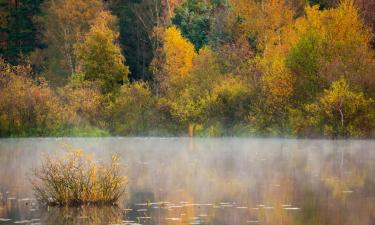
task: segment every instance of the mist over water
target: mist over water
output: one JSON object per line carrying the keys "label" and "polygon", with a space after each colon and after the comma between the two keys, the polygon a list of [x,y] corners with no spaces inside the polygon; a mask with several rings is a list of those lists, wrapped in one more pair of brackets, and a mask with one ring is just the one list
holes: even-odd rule
{"label": "mist over water", "polygon": [[[20,223],[29,224],[151,224],[207,224],[230,225],[251,224],[292,225],[297,224],[310,225],[370,225],[375,224],[375,140],[334,140],[252,139],[229,138],[196,139],[184,138],[29,138],[25,139],[0,139],[0,225]],[[73,209],[63,208],[41,208],[36,202],[27,175],[41,163],[41,156],[45,153],[60,154],[70,149],[79,149],[95,154],[96,160],[108,161],[113,153],[118,153],[123,164],[128,181],[126,197],[120,200],[119,207],[86,207]]]}

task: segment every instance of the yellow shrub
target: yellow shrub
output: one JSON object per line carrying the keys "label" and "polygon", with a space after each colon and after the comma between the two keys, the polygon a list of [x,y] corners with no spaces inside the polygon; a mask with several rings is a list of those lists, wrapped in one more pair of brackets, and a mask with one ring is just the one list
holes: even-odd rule
{"label": "yellow shrub", "polygon": [[125,191],[125,176],[121,176],[121,168],[119,163],[119,159],[116,155],[112,156],[111,162],[107,165],[95,162],[91,155],[86,154],[79,149],[58,157],[52,157],[45,154],[41,168],[34,170],[34,176],[31,181],[37,198],[39,202],[49,205],[66,205],[71,206],[89,204],[115,204]]}

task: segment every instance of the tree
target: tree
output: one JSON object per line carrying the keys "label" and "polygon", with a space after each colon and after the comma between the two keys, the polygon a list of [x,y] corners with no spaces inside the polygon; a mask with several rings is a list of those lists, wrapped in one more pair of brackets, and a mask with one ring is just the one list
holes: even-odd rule
{"label": "tree", "polygon": [[116,22],[115,17],[103,10],[97,17],[90,28],[90,31],[86,34],[85,39],[82,44],[77,45],[76,51],[80,64],[82,67],[82,71],[85,75],[85,80],[99,81],[102,85],[103,92],[110,92],[116,89],[121,84],[127,82],[129,72],[128,67],[124,65],[125,59],[122,55],[119,47],[115,43],[118,37],[118,33],[114,29]]}
{"label": "tree", "polygon": [[15,64],[19,63],[20,57],[23,55],[27,55],[35,49],[43,46],[40,38],[40,34],[33,19],[41,13],[40,6],[43,0],[8,0],[0,2],[1,11],[0,9],[0,55],[6,59],[9,63]]}
{"label": "tree", "polygon": [[[162,108],[166,108],[171,117],[171,120],[176,122],[183,131],[188,131],[189,135],[192,136],[194,132],[194,127],[203,123],[206,119],[206,108],[213,85],[217,82],[220,76],[220,72],[213,52],[208,48],[204,48],[200,50],[199,55],[196,55],[188,72],[182,76],[175,76],[168,80],[168,88],[164,91],[160,101]],[[190,43],[191,50],[195,49]]]}
{"label": "tree", "polygon": [[169,83],[178,78],[188,76],[193,66],[193,60],[196,56],[196,53],[194,47],[187,39],[183,38],[180,31],[174,26],[165,29],[163,46],[159,50],[157,55],[155,56],[153,64],[155,65],[154,70],[160,89],[165,90]]}
{"label": "tree", "polygon": [[337,137],[363,137],[372,136],[375,128],[375,116],[374,111],[375,107],[374,102],[371,98],[367,98],[360,92],[356,92],[351,89],[345,79],[341,78],[340,80],[333,82],[329,88],[325,90],[321,97],[314,103],[305,105],[306,116],[296,120],[294,126],[298,132],[303,134],[305,130],[309,130],[309,132],[315,131],[316,134],[322,134]]}
{"label": "tree", "polygon": [[265,0],[259,1],[237,0],[233,0],[231,1],[233,8],[233,16],[239,24],[238,28],[242,34],[249,38],[255,39],[257,50],[263,52],[263,54],[267,54],[269,50],[272,51],[272,48],[285,44],[285,40],[288,39],[290,29],[293,22],[294,11],[293,10],[286,0]]}
{"label": "tree", "polygon": [[221,0],[212,1],[198,0],[186,0],[180,7],[176,8],[174,17],[172,19],[172,23],[176,26],[181,30],[183,36],[190,40],[194,45],[197,50],[209,42],[209,35],[211,31],[211,26],[215,20],[215,11],[222,7],[225,7],[227,1]]}
{"label": "tree", "polygon": [[265,58],[258,62],[258,65],[262,74],[260,80],[260,91],[253,103],[254,107],[249,114],[249,119],[250,125],[252,125],[258,133],[265,134],[275,134],[279,135],[289,132],[288,119],[288,111],[291,106],[294,83],[294,79],[289,69],[285,66],[283,57],[279,55],[275,55],[270,58]]}
{"label": "tree", "polygon": [[28,65],[23,65],[13,66],[0,59],[0,136],[19,136],[42,135],[58,134],[63,130],[65,118],[58,100],[43,78],[37,79],[35,80],[31,79],[31,67]]}
{"label": "tree", "polygon": [[39,28],[43,34],[43,39],[48,48],[35,51],[31,57],[33,62],[40,71],[49,79],[54,81],[59,85],[63,84],[66,79],[71,75],[77,72],[77,60],[75,52],[75,46],[83,40],[85,35],[89,30],[92,23],[103,7],[101,0],[51,0],[44,3],[43,8],[43,15],[37,18],[40,24]]}
{"label": "tree", "polygon": [[[327,88],[331,82],[337,80],[342,76],[357,89],[359,89],[373,96],[375,80],[373,77],[375,63],[372,49],[370,48],[371,34],[369,30],[363,23],[352,0],[343,0],[338,7],[326,10],[320,10],[316,7],[306,7],[306,16],[301,18],[296,22],[293,35],[295,38],[290,42],[294,45],[287,61],[288,66],[300,80],[304,76],[303,80],[315,79],[315,94],[323,88]],[[320,88],[316,89],[316,84],[320,84]],[[300,82],[300,87],[305,85]],[[311,85],[306,88],[311,88]]]}
{"label": "tree", "polygon": [[375,1],[361,0],[355,0],[355,5],[358,7],[359,11],[360,14],[364,21],[367,26],[371,28],[372,32],[372,47],[375,48],[375,13],[373,13],[375,10]]}
{"label": "tree", "polygon": [[113,103],[105,110],[108,117],[110,131],[116,134],[123,135],[146,135],[151,133],[158,128],[157,123],[158,121],[156,117],[156,99],[152,95],[150,87],[145,82],[135,82],[130,84],[126,84],[121,87]]}
{"label": "tree", "polygon": [[109,7],[112,13],[118,17],[119,21],[119,39],[122,50],[122,54],[126,57],[130,72],[130,80],[151,79],[150,73],[148,69],[153,57],[153,51],[155,48],[152,37],[153,29],[158,24],[162,24],[162,5],[160,0],[136,0],[124,1],[114,0],[109,2]]}
{"label": "tree", "polygon": [[95,127],[104,128],[105,126],[103,121],[104,117],[103,115],[104,109],[107,104],[105,96],[101,92],[101,88],[100,83],[94,81],[90,81],[84,80],[84,74],[78,73],[71,76],[68,83],[63,87],[58,89],[58,95],[59,101],[64,107],[64,112],[69,120],[65,121],[70,128],[80,127],[78,128]]}
{"label": "tree", "polygon": [[153,78],[149,67],[154,57],[155,50],[158,48],[162,37],[158,34],[157,30],[163,30],[170,25],[171,18],[174,14],[174,9],[184,2],[186,0],[130,0],[126,1],[118,0],[109,0],[109,8],[113,14],[119,18],[119,30],[120,34],[119,39],[123,55],[126,57],[130,72],[130,80],[152,80]]}
{"label": "tree", "polygon": [[296,80],[294,90],[294,100],[298,103],[302,103],[314,100],[317,94],[319,94],[326,86],[327,81],[324,81],[320,75],[320,66],[324,63],[323,60],[324,42],[323,38],[320,34],[313,31],[311,31],[304,34],[300,39],[297,44],[293,46],[289,54],[286,59],[286,65],[291,71],[295,77]]}
{"label": "tree", "polygon": [[220,123],[223,130],[221,130],[227,134],[231,134],[235,132],[234,128],[239,125],[245,124],[250,110],[251,110],[253,94],[254,94],[252,88],[246,80],[239,76],[235,76],[228,74],[229,75],[219,77],[217,82],[213,85],[209,100],[206,107],[208,112],[205,123],[209,122],[214,123]]}

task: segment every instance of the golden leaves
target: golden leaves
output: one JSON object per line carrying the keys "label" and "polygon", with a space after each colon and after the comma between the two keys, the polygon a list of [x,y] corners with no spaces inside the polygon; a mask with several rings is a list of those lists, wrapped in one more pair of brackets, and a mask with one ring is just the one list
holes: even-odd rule
{"label": "golden leaves", "polygon": [[81,150],[73,150],[63,155],[52,157],[49,155],[45,155],[42,167],[34,171],[34,176],[31,181],[38,200],[43,203],[50,205],[68,205],[97,204],[115,204],[117,200],[121,197],[125,190],[126,178],[120,174],[121,170],[118,156],[113,155],[109,164],[107,165],[95,162],[90,154],[87,154]]}
{"label": "golden leaves", "polygon": [[187,76],[192,68],[193,64],[193,60],[196,54],[193,44],[186,39],[182,37],[181,32],[174,26],[166,29],[165,34],[165,40],[163,49],[165,56],[165,70],[167,75],[171,78],[174,76]]}

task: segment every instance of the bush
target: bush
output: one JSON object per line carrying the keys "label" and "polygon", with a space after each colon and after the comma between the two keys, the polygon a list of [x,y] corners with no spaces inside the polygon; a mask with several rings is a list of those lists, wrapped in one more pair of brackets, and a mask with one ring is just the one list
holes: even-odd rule
{"label": "bush", "polygon": [[114,100],[107,108],[107,112],[106,113],[109,126],[109,130],[116,134],[123,135],[146,135],[156,129],[157,123],[158,122],[155,118],[156,109],[156,102],[154,97],[148,84],[144,82],[135,82],[130,84],[126,84],[121,87]]}
{"label": "bush", "polygon": [[303,110],[291,110],[291,121],[295,134],[310,136],[315,134],[317,136],[322,134],[333,137],[372,137],[375,126],[374,101],[370,98],[366,98],[363,93],[351,89],[346,80],[342,78],[332,83],[329,89],[324,90],[324,92],[315,102],[305,105]]}
{"label": "bush", "polygon": [[65,122],[70,126],[87,127],[85,126],[102,127],[100,126],[104,105],[106,104],[106,100],[105,95],[101,94],[100,89],[100,85],[98,82],[86,81],[84,79],[84,75],[81,73],[77,73],[72,76],[68,84],[62,88],[59,89],[58,95],[60,103],[64,106],[64,113],[69,116]]}
{"label": "bush", "polygon": [[58,157],[52,157],[45,154],[41,168],[35,170],[31,181],[37,200],[43,204],[49,205],[68,206],[74,206],[92,204],[96,205],[111,204],[115,204],[125,191],[125,177],[120,175],[121,171],[118,156],[112,156],[111,162],[107,165],[94,162],[91,156],[82,152],[81,150],[75,150]]}
{"label": "bush", "polygon": [[31,66],[13,66],[0,59],[0,136],[23,136],[52,134],[60,132],[62,128],[65,116],[62,112],[62,108],[57,98],[43,78],[36,79],[32,79]]}

